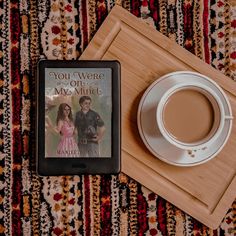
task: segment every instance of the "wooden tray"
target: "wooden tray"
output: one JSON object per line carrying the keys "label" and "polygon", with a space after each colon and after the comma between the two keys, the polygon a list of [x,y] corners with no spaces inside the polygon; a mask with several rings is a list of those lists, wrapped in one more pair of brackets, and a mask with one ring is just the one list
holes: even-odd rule
{"label": "wooden tray", "polygon": [[155,80],[166,73],[182,70],[189,70],[198,72],[206,75],[212,78],[222,86],[226,92],[230,100],[233,110],[234,117],[236,117],[236,84],[230,79],[214,69],[155,30],[150,27],[145,23],[120,7],[115,6],[86,49],[80,59],[109,59],[107,60],[115,59],[121,61],[122,73],[122,171],[142,184],[151,190],[169,201],[204,224],[212,228],[217,228],[233,201],[236,195],[236,180],[235,176],[236,168],[236,122],[234,122],[232,133],[228,142],[224,148],[218,156],[205,164],[199,166],[183,168],[169,165],[159,160],[150,153],[144,145],[138,133],[137,122],[136,118],[138,105],[141,97],[146,88]]}

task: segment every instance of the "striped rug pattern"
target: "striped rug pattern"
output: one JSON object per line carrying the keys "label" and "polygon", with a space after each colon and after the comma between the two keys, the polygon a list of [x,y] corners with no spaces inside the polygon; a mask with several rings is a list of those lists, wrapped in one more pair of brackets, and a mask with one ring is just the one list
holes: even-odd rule
{"label": "striped rug pattern", "polygon": [[226,75],[232,80],[236,80],[236,0],[58,0],[0,0],[0,7],[0,182],[0,235],[14,236],[23,235],[72,235],[107,235],[156,235],[199,236],[236,235],[236,200],[232,205],[218,229],[212,230],[203,225],[168,202],[123,174],[106,176],[101,175],[83,176],[40,177],[35,174],[35,106],[36,66],[39,58],[58,59],[78,59],[114,5],[118,4],[145,22]]}

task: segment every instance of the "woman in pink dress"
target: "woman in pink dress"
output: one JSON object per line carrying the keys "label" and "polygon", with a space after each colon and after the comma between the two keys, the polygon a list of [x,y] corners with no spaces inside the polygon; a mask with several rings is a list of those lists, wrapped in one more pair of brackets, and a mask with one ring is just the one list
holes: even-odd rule
{"label": "woman in pink dress", "polygon": [[79,157],[79,151],[78,146],[74,137],[75,131],[75,127],[73,121],[71,107],[67,104],[62,102],[59,106],[56,123],[57,123],[56,132],[60,133],[60,140],[57,148],[56,153],[58,157]]}

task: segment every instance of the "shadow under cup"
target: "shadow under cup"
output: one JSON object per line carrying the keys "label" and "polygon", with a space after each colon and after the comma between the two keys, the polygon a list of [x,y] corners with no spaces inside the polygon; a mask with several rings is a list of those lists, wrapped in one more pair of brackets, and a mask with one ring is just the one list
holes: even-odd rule
{"label": "shadow under cup", "polygon": [[185,86],[177,89],[169,93],[164,100],[160,114],[161,120],[159,127],[162,126],[160,130],[162,133],[170,142],[178,147],[185,149],[203,148],[212,141],[217,134],[219,135],[220,128],[224,119],[222,114],[223,112],[217,99],[212,93],[205,89],[200,87],[194,86]]}

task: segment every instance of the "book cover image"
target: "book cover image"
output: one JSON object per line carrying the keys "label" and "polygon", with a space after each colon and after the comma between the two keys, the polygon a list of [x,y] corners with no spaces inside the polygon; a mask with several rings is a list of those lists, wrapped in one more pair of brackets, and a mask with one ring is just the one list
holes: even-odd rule
{"label": "book cover image", "polygon": [[112,68],[45,68],[45,158],[66,158],[95,158],[107,158],[111,157],[112,141],[111,127],[112,127]]}

